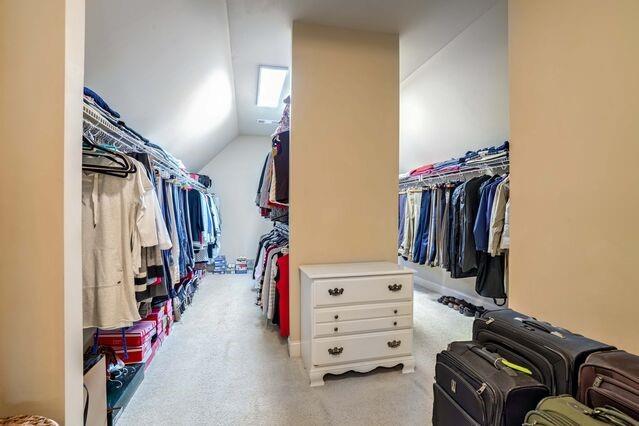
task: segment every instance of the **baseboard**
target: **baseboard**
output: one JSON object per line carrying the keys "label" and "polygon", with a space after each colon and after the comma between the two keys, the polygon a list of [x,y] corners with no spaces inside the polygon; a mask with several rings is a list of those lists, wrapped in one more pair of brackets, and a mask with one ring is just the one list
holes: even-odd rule
{"label": "baseboard", "polygon": [[298,339],[297,341],[292,340],[289,336],[288,341],[288,345],[289,357],[294,358],[301,357],[301,343]]}
{"label": "baseboard", "polygon": [[490,309],[495,309],[500,308],[489,299],[467,294],[450,288],[440,284],[430,281],[418,276],[415,273],[414,278],[414,284],[441,295],[452,296],[461,299],[463,299],[473,304],[483,306]]}

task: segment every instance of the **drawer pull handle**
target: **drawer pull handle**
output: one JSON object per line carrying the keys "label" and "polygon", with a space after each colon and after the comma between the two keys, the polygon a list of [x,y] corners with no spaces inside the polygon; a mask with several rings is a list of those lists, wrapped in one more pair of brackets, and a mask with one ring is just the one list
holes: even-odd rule
{"label": "drawer pull handle", "polygon": [[[328,291],[329,295],[333,296],[337,296],[343,294],[344,290],[344,288],[335,288],[333,289],[328,289]],[[390,289],[390,286],[389,287]]]}
{"label": "drawer pull handle", "polygon": [[334,330],[334,332],[338,332],[338,327],[335,327]]}
{"label": "drawer pull handle", "polygon": [[392,348],[396,348],[400,346],[401,344],[401,340],[395,340],[387,342],[388,347]]}
{"label": "drawer pull handle", "polygon": [[397,326],[397,321],[394,321],[393,324],[395,326]]}
{"label": "drawer pull handle", "polygon": [[339,319],[339,315],[336,314],[334,317],[335,320]]}
{"label": "drawer pull handle", "polygon": [[333,347],[335,348],[330,348],[328,349],[328,353],[331,355],[338,355],[342,353],[343,351],[343,347]]}
{"label": "drawer pull handle", "polygon": [[402,284],[391,284],[393,285],[388,285],[388,288],[389,290],[394,292],[399,291],[402,289]]}
{"label": "drawer pull handle", "polygon": [[398,311],[396,308],[394,311],[394,314],[397,314],[398,312]]}

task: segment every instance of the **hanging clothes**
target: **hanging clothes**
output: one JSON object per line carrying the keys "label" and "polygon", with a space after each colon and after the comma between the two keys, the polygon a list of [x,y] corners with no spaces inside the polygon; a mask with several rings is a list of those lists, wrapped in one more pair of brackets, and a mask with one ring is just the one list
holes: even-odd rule
{"label": "hanging clothes", "polygon": [[[275,324],[279,324],[280,319],[279,316],[282,312],[280,308],[280,298],[277,293],[277,287],[278,277],[281,277],[283,273],[279,260],[283,254],[288,253],[288,237],[282,233],[279,229],[275,228],[260,238],[258,245],[255,268],[253,275],[257,292],[257,297],[256,304],[262,307],[264,316]],[[288,270],[284,273],[288,276]]]}
{"label": "hanging clothes", "polygon": [[406,193],[400,193],[398,199],[398,225],[399,229],[398,236],[398,247],[400,247],[404,236],[405,226],[404,219],[406,212]]}
{"label": "hanging clothes", "polygon": [[424,265],[426,260],[426,255],[429,239],[429,223],[431,199],[431,190],[424,190],[421,194],[419,221],[416,229],[415,246],[415,252],[413,258],[414,261]]}
{"label": "hanging clothes", "polygon": [[280,333],[281,337],[288,337],[290,333],[289,308],[289,254],[285,254],[277,260],[278,277],[276,279],[276,287],[279,298],[278,312]]}
{"label": "hanging clothes", "polygon": [[493,176],[483,175],[464,182],[453,182],[431,186],[420,191],[410,190],[399,193],[398,254],[408,260],[433,267],[439,266],[450,272],[451,278],[461,278],[476,277],[476,290],[479,295],[496,299],[506,299],[506,279],[507,249],[509,245],[508,225],[509,203],[509,176]]}
{"label": "hanging clothes", "polygon": [[289,199],[289,132],[288,130],[276,135],[272,140],[273,150],[273,158],[274,178],[276,183],[274,191],[275,193],[274,201],[279,204],[288,205]]}
{"label": "hanging clothes", "polygon": [[137,170],[124,178],[97,173],[83,173],[82,186],[83,284],[83,299],[84,327],[116,328],[129,326],[140,318],[135,295],[134,275],[141,267],[141,247],[150,247],[157,244],[155,217],[155,209],[147,192],[153,190],[153,186],[145,172],[144,166],[132,158]]}

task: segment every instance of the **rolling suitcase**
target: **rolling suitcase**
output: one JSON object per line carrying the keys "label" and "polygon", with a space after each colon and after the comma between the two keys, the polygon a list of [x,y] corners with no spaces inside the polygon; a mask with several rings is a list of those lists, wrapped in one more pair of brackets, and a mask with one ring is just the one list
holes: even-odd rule
{"label": "rolling suitcase", "polygon": [[581,402],[590,407],[597,407],[608,406],[616,408],[639,422],[639,356],[631,354],[620,350],[612,351],[596,353],[589,356],[581,367],[579,375],[579,390],[578,397]]}
{"label": "rolling suitcase", "polygon": [[503,309],[486,312],[473,323],[473,338],[489,350],[498,353],[505,358],[530,368],[533,377],[549,387],[551,395],[571,394],[575,397],[577,390],[579,367],[591,353],[616,349],[611,346],[554,326],[509,309]]}
{"label": "rolling suitcase", "polygon": [[499,356],[484,349],[475,342],[452,342],[448,348],[437,355],[434,389],[433,422],[434,426],[455,425],[508,426],[521,425],[527,412],[533,409],[540,400],[548,395],[548,388],[526,374],[504,365]]}
{"label": "rolling suitcase", "polygon": [[623,413],[610,407],[592,409],[580,403],[569,395],[547,397],[540,401],[536,409],[528,413],[525,418],[524,426],[569,426],[573,425],[578,426],[601,426],[605,425],[626,426],[639,426],[639,423]]}

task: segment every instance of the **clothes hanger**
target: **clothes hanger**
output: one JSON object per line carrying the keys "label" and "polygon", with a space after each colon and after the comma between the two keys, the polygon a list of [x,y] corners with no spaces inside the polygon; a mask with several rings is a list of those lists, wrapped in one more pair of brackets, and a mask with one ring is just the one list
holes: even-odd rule
{"label": "clothes hanger", "polygon": [[83,170],[99,173],[121,178],[125,178],[129,175],[137,172],[137,168],[133,162],[125,155],[105,148],[97,145],[84,135],[83,136],[83,156],[86,158],[105,158],[118,166],[86,163],[83,164]]}

